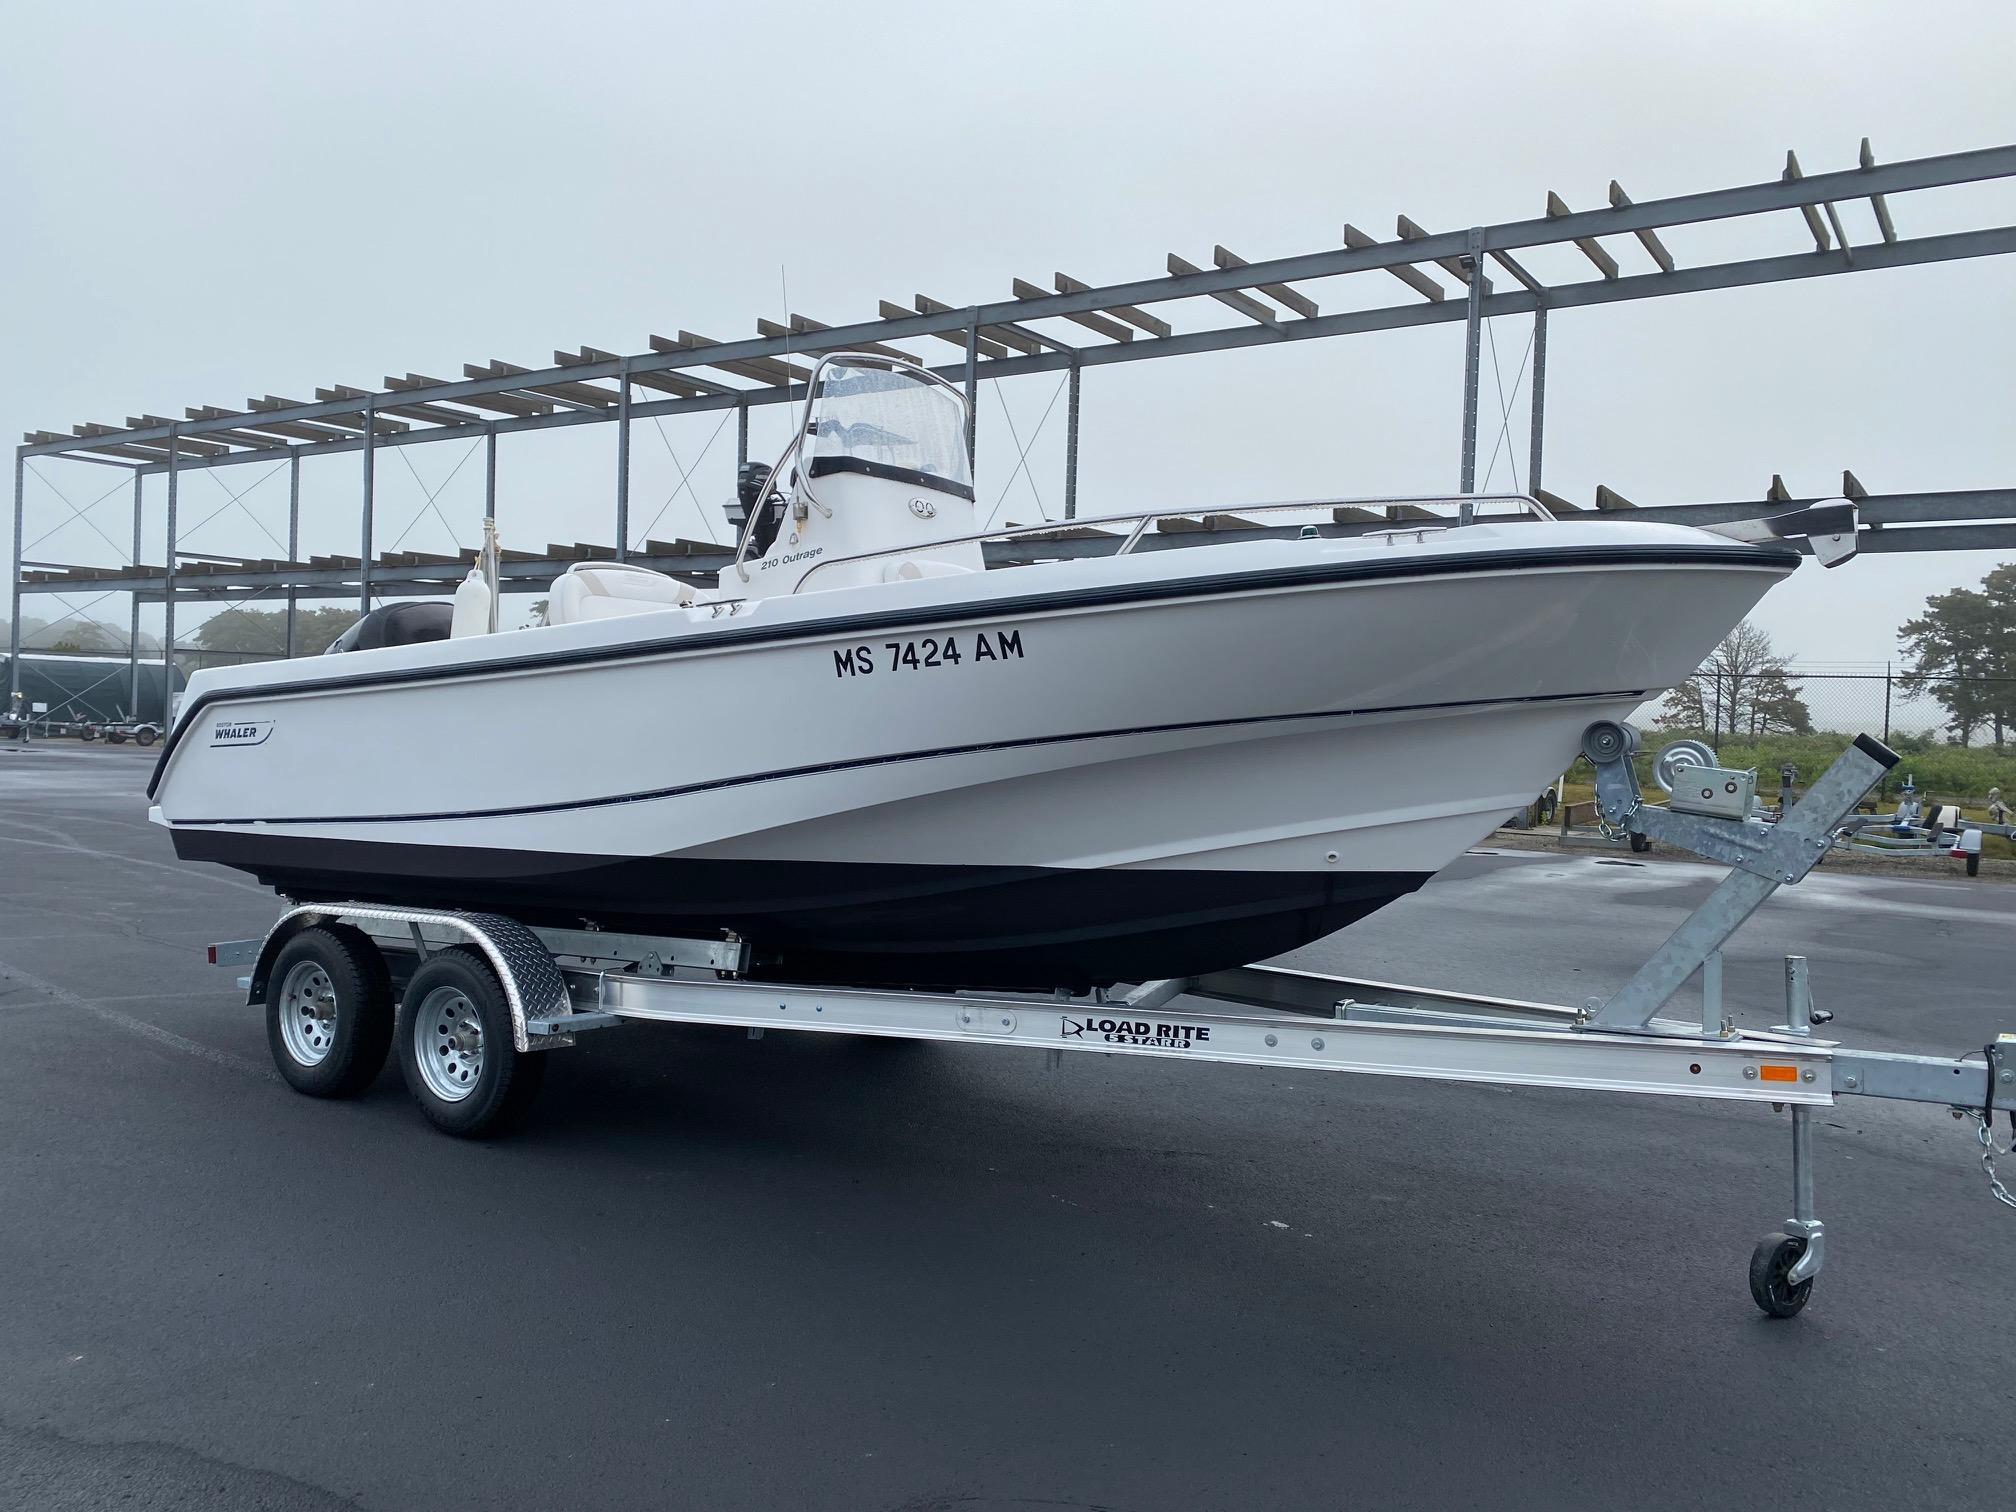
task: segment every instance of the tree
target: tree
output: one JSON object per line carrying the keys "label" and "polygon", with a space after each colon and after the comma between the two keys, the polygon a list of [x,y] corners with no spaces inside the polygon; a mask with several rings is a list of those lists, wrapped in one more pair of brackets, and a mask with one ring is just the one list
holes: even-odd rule
{"label": "tree", "polygon": [[1746,620],[1738,625],[1693,675],[1669,694],[1658,721],[1662,728],[1754,737],[1766,733],[1810,733],[1811,718],[1787,659],[1774,651],[1768,634]]}
{"label": "tree", "polygon": [[61,652],[97,653],[125,652],[127,648],[124,639],[99,622],[67,615],[64,619],[28,629],[29,621],[24,617],[23,648]]}
{"label": "tree", "polygon": [[[193,639],[203,650],[216,652],[278,654],[285,650],[285,611],[228,609],[206,620],[196,631]],[[353,610],[331,606],[298,611],[296,626],[296,656],[320,654],[360,616]]]}
{"label": "tree", "polygon": [[1929,693],[1948,711],[1946,724],[1956,744],[1968,744],[1977,729],[1989,728],[1998,752],[2010,727],[2016,724],[2016,565],[1996,568],[1984,577],[1980,591],[1961,587],[1929,598],[1921,615],[1906,622],[1899,630],[1899,641],[1912,663],[1900,681],[1908,691]]}

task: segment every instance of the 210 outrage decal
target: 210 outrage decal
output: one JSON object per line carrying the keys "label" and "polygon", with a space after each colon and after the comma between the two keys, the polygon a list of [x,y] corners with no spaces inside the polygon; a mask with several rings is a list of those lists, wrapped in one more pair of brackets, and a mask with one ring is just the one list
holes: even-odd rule
{"label": "210 outrage decal", "polygon": [[976,665],[1025,658],[1020,630],[980,631],[965,637],[956,634],[860,644],[832,651],[836,678]]}

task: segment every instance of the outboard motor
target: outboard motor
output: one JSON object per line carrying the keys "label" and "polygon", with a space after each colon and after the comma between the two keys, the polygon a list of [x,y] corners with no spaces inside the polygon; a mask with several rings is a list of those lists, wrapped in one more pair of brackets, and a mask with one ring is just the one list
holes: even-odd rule
{"label": "outboard motor", "polygon": [[752,511],[757,512],[757,520],[751,540],[751,554],[759,558],[769,550],[780,529],[787,503],[782,494],[769,490],[772,469],[766,464],[753,461],[742,463],[737,472],[737,500],[726,512],[729,522],[739,534],[750,518]]}
{"label": "outboard motor", "polygon": [[450,639],[454,605],[438,600],[387,603],[364,614],[325,649],[325,654],[340,654],[356,651],[418,644]]}

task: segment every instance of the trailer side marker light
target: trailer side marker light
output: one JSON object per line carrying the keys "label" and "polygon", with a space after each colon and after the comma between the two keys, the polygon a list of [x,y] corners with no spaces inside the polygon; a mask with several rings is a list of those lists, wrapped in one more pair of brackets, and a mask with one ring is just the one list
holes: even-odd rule
{"label": "trailer side marker light", "polygon": [[213,966],[217,965],[217,950],[214,943],[206,947],[206,955],[208,963]]}
{"label": "trailer side marker light", "polygon": [[1796,1067],[1788,1065],[1762,1064],[1760,1068],[1760,1079],[1767,1081],[1791,1082],[1798,1080]]}

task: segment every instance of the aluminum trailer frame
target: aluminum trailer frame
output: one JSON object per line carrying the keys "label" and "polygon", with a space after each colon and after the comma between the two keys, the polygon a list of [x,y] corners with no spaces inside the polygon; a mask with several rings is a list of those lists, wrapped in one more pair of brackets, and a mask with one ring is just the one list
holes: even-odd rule
{"label": "aluminum trailer frame", "polygon": [[[274,973],[292,941],[333,924],[356,932],[406,999],[400,1033],[426,1030],[407,986],[445,952],[481,958],[501,989],[501,1019],[489,1044],[471,1019],[477,1059],[539,1056],[588,1032],[648,1021],[867,1036],[1043,1050],[1053,1065],[1072,1052],[1499,1085],[1696,1098],[1789,1109],[1792,1127],[1792,1216],[1759,1243],[1750,1263],[1753,1299],[1770,1315],[1789,1318],[1803,1308],[1823,1263],[1825,1230],[1815,1208],[1811,1112],[1851,1095],[1938,1105],[1978,1119],[1983,1156],[1998,1197],[2016,1207],[1993,1180],[1991,1120],[1998,1109],[2016,1118],[2016,1035],[2003,1035],[1976,1060],[1858,1050],[1811,1034],[1829,1015],[1813,1009],[1804,957],[1786,958],[1787,1020],[1771,1031],[1739,1030],[1719,1013],[1719,948],[1775,887],[1795,882],[1824,854],[1830,830],[1897,758],[1870,738],[1858,739],[1780,824],[1705,818],[1642,804],[1631,769],[1636,732],[1604,723],[1584,737],[1598,770],[1605,820],[1735,862],[1735,868],[1616,996],[1574,1007],[1253,965],[1090,994],[965,993],[754,981],[746,943],[537,928],[501,916],[328,901],[289,908],[264,938],[210,946],[213,964],[251,966],[240,985],[272,1015],[287,1011]],[[1697,970],[1704,978],[1704,1021],[1684,1024],[1657,1014]],[[441,1122],[422,1087],[413,1087],[425,1110]],[[450,1132],[488,1134],[491,1123]]]}

